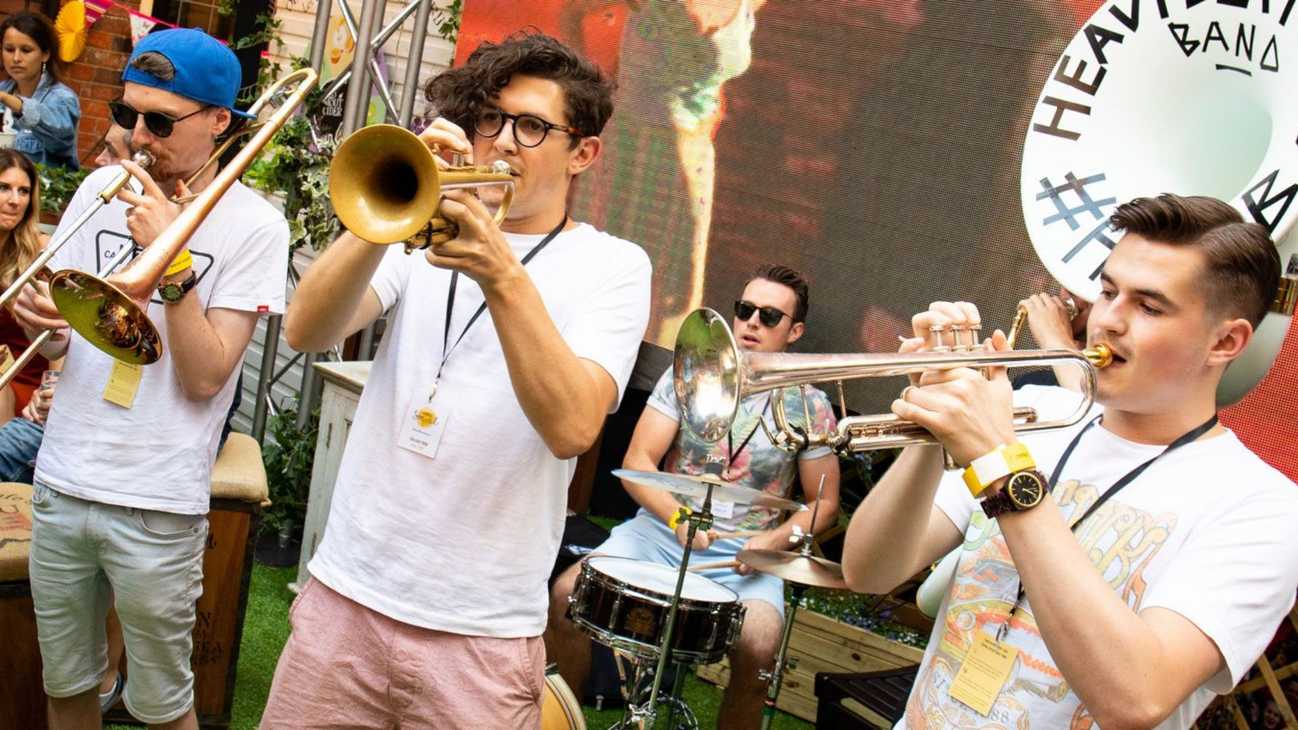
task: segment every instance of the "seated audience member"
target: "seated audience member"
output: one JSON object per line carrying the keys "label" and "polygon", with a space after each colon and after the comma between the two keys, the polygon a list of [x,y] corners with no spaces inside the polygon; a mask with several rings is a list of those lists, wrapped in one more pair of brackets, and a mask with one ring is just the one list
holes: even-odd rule
{"label": "seated audience member", "polygon": [[0,82],[0,106],[3,110],[3,131],[15,134],[14,148],[25,153],[38,163],[77,169],[79,165],[76,147],[80,111],[78,97],[72,89],[60,81],[56,54],[57,44],[53,25],[42,16],[20,11],[0,22],[0,42],[3,53],[3,67],[9,78]]}
{"label": "seated audience member", "polygon": [[[854,591],[883,594],[958,546],[959,559],[899,727],[1189,728],[1215,696],[1229,692],[1254,663],[1293,604],[1298,576],[1298,489],[1217,421],[1215,395],[1224,371],[1245,349],[1276,294],[1281,272],[1277,251],[1264,226],[1244,222],[1234,207],[1210,197],[1138,198],[1117,208],[1110,223],[1124,232],[1101,270],[1102,290],[1087,319],[1087,344],[1111,347],[1115,362],[1099,371],[1097,402],[1075,427],[1019,437],[1012,427],[1011,406],[1033,406],[1044,419],[1063,417],[1077,407],[1079,395],[1065,388],[1030,386],[1012,392],[1004,369],[927,371],[892,404],[892,412],[931,431],[965,472],[944,473],[940,447],[908,447],[854,513],[844,550],[844,574]],[[971,303],[938,302],[912,319],[914,336],[902,344],[905,352],[931,348],[930,327],[976,326],[980,315]],[[993,350],[1006,351],[1006,338],[998,331],[989,341]]]}
{"label": "seated audience member", "polygon": [[[771,398],[782,398],[795,426],[816,433],[832,430],[836,423],[827,397],[819,389],[807,389],[812,423],[806,423],[801,395],[795,387],[745,397],[728,439],[707,443],[681,427],[671,368],[659,380],[636,427],[623,464],[628,470],[655,471],[665,455],[668,472],[701,475],[714,463],[722,468],[721,479],[782,497],[789,497],[796,471],[810,508],[782,521],[777,510],[713,500],[714,530],[696,532],[690,562],[699,565],[730,561],[743,549],[790,550],[795,529],[811,533],[835,523],[838,506],[839,468],[836,454],[824,446],[792,454],[771,443],[759,422],[771,420]],[[755,727],[759,722],[766,686],[758,672],[771,669],[783,633],[784,581],[742,566],[701,571],[702,575],[735,591],[747,609],[740,636],[731,651],[731,677],[720,711],[722,728]],[[741,348],[757,352],[782,352],[804,334],[809,288],[802,274],[786,266],[766,265],[756,271],[735,303],[734,334]],[[690,524],[679,517],[683,508],[690,512],[700,509],[702,500],[687,498],[625,481],[623,486],[642,507],[634,518],[614,529],[609,539],[594,550],[594,554],[629,557],[679,568]],[[571,688],[581,692],[590,666],[590,642],[565,613],[581,564],[571,566],[554,582],[546,641],[547,653]],[[758,531],[750,538],[726,537],[726,533]]]}
{"label": "seated audience member", "polygon": [[[45,237],[38,228],[39,208],[39,178],[31,160],[16,150],[0,148],[0,288],[8,288],[40,253],[45,244]],[[41,380],[41,375],[50,365],[45,358],[37,354],[22,369],[6,388],[0,391],[0,423],[4,423],[23,411]],[[8,347],[10,355],[17,358],[31,342],[7,308],[0,311],[0,344]]]}

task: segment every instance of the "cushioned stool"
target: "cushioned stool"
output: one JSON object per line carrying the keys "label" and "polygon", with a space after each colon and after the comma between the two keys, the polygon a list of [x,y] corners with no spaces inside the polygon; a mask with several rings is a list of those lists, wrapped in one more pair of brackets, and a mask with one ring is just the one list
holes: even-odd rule
{"label": "cushioned stool", "polygon": [[32,531],[31,510],[32,487],[26,484],[0,483],[0,634],[5,645],[0,652],[0,704],[0,717],[5,727],[26,728],[46,727],[46,702],[41,679],[41,662],[28,576],[28,561]]}
{"label": "cushioned stool", "polygon": [[[213,469],[208,542],[203,562],[203,592],[198,602],[193,641],[192,663],[195,674],[195,703],[200,725],[205,728],[229,726],[235,686],[235,674],[252,569],[255,537],[262,506],[267,503],[267,481],[259,444],[247,434],[231,433],[219,454]],[[106,720],[133,722],[120,704],[106,716]]]}

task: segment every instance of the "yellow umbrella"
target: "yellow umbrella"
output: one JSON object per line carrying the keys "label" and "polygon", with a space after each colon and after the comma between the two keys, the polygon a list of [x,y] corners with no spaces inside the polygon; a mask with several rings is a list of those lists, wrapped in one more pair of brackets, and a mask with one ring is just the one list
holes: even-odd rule
{"label": "yellow umbrella", "polygon": [[82,53],[86,45],[87,31],[85,7],[83,0],[70,0],[60,9],[55,22],[55,28],[58,39],[58,54],[60,59],[65,62],[75,61]]}

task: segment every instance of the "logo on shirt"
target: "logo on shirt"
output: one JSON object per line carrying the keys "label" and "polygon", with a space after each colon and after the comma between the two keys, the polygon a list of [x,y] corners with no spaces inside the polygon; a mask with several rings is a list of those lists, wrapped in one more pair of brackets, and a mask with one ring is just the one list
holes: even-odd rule
{"label": "logo on shirt", "polygon": [[[145,250],[134,243],[131,237],[109,230],[100,230],[96,236],[96,272],[101,271],[127,246],[131,246],[133,250],[126,260],[118,264],[112,272],[107,272],[104,276],[121,271]],[[212,255],[190,248],[193,259],[192,269],[197,275],[197,283],[201,283],[214,264],[214,259]],[[151,303],[164,304],[158,296],[151,297]]]}

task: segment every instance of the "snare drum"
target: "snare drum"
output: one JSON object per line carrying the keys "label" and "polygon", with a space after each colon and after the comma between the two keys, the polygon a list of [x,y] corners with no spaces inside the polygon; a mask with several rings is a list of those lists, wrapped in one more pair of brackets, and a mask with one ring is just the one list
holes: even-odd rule
{"label": "snare drum", "polygon": [[[595,556],[583,563],[570,600],[568,615],[574,623],[600,643],[641,658],[656,659],[662,640],[672,597],[678,577],[678,570],[667,566],[620,557]],[[739,636],[745,610],[734,591],[700,575],[686,572],[675,624],[672,658],[677,662],[708,664],[720,660]]]}
{"label": "snare drum", "polygon": [[585,718],[580,704],[565,682],[553,666],[546,669],[544,693],[542,704],[542,715],[541,730],[586,730]]}

